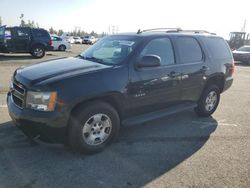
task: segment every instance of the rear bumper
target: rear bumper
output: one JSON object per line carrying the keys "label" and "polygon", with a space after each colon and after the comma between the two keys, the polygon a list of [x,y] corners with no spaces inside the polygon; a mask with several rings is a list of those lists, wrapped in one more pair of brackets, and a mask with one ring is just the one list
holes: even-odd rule
{"label": "rear bumper", "polygon": [[226,78],[223,90],[223,92],[230,88],[232,85],[233,81],[233,77],[230,77]]}
{"label": "rear bumper", "polygon": [[46,51],[51,51],[55,48],[54,47],[49,45],[46,47]]}
{"label": "rear bumper", "polygon": [[67,135],[67,130],[68,116],[62,113],[58,112],[41,112],[29,109],[21,109],[14,104],[12,100],[10,95],[8,95],[7,98],[7,102],[9,114],[13,121],[19,129],[21,129],[26,136],[33,138],[38,136],[40,140],[51,143],[64,143],[65,139]]}

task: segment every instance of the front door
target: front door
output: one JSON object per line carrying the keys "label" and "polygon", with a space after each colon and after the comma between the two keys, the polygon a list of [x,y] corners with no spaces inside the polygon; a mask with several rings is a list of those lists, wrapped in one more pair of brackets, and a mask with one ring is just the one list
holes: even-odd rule
{"label": "front door", "polygon": [[5,26],[1,26],[3,27],[0,27],[0,52],[5,50]]}
{"label": "front door", "polygon": [[30,30],[31,29],[27,28],[18,27],[14,29],[14,36],[12,38],[13,44],[16,52],[25,52],[29,51],[30,37]]}
{"label": "front door", "polygon": [[149,41],[140,52],[138,59],[146,55],[156,55],[160,57],[161,61],[161,66],[157,67],[143,68],[137,68],[136,65],[130,67],[130,83],[128,87],[128,93],[130,108],[130,112],[138,114],[145,113],[159,109],[164,108],[169,105],[178,102],[180,99],[180,81],[181,75],[176,67],[173,48],[172,44],[170,39],[166,37],[159,37],[161,38],[156,38]]}

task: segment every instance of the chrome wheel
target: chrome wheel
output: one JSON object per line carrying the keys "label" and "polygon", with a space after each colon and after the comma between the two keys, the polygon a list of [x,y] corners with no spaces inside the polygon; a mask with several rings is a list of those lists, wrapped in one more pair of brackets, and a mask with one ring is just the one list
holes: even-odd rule
{"label": "chrome wheel", "polygon": [[38,57],[42,56],[43,54],[43,49],[39,48],[36,48],[34,51],[34,55]]}
{"label": "chrome wheel", "polygon": [[85,123],[82,130],[82,136],[85,143],[92,146],[96,146],[101,144],[107,140],[111,133],[112,128],[112,124],[111,120],[107,115],[103,114],[96,114],[92,116],[85,122]]}
{"label": "chrome wheel", "polygon": [[207,96],[206,100],[205,101],[205,108],[208,112],[213,110],[216,106],[217,102],[218,99],[217,94],[215,91],[211,91]]}

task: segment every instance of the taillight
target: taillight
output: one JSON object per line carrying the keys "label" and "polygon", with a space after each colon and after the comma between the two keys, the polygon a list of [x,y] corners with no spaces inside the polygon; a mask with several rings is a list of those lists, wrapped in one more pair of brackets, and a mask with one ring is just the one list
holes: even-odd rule
{"label": "taillight", "polygon": [[52,39],[50,39],[49,44],[50,45],[52,45]]}
{"label": "taillight", "polygon": [[230,76],[232,76],[234,74],[235,68],[234,59],[232,63],[230,67],[229,65],[228,71]]}

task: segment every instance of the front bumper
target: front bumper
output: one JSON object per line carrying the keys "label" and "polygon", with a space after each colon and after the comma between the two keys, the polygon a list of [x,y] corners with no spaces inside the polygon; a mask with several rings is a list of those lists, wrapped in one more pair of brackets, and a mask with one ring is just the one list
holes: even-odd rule
{"label": "front bumper", "polygon": [[37,111],[30,109],[22,109],[15,105],[15,104],[12,99],[10,94],[8,94],[7,97],[7,102],[9,114],[16,126],[23,131],[23,133],[29,137],[33,138],[38,137],[40,140],[51,143],[63,143],[66,139],[67,133],[68,115],[61,112],[56,111],[52,112],[45,112]]}

